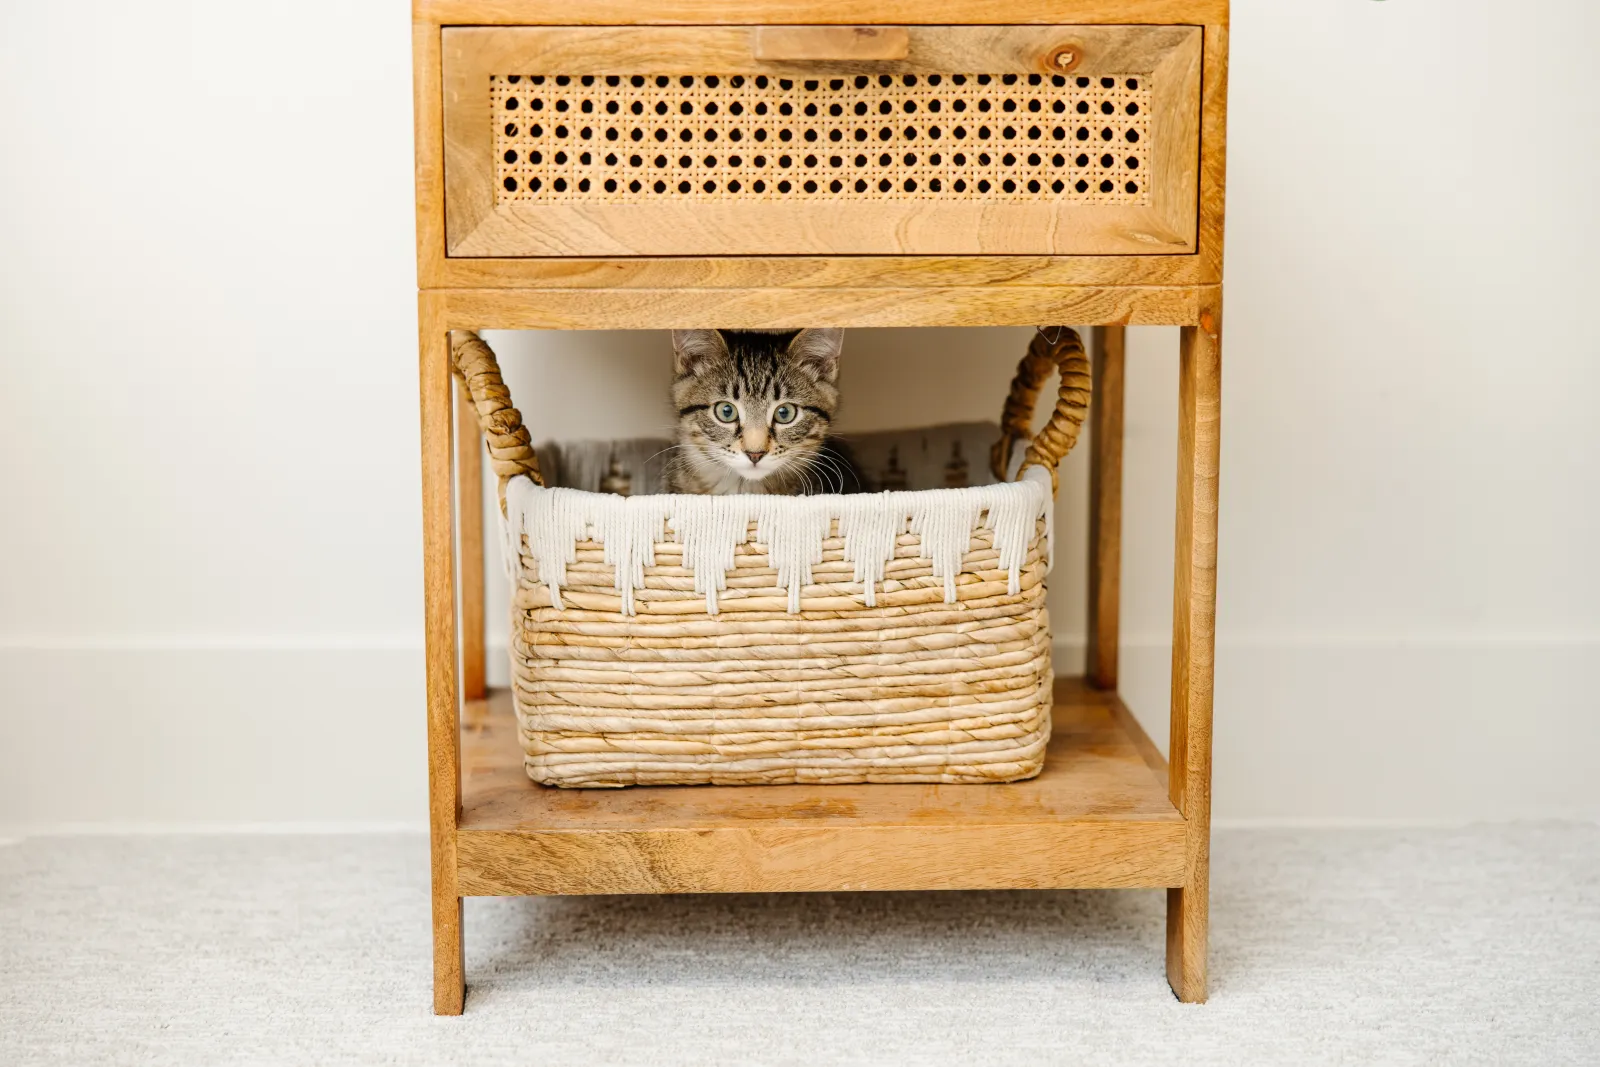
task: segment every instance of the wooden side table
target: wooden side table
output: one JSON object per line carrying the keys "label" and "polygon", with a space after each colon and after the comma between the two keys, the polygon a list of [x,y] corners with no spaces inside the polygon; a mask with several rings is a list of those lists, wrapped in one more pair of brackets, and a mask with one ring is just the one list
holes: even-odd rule
{"label": "wooden side table", "polygon": [[[884,0],[880,2],[729,0],[415,0],[414,53],[428,719],[436,1013],[463,1011],[462,899],[465,895],[1090,887],[1168,888],[1167,978],[1182,1001],[1205,999],[1228,0]],[[1043,324],[1095,325],[1096,395],[1092,419],[1090,626],[1087,676],[1060,681],[1048,770],[1035,781],[1001,786],[798,786],[557,791],[534,786],[523,774],[508,694],[485,692],[479,438],[452,398],[449,330]],[[1182,326],[1170,767],[1117,697],[1122,401],[1125,326]]]}

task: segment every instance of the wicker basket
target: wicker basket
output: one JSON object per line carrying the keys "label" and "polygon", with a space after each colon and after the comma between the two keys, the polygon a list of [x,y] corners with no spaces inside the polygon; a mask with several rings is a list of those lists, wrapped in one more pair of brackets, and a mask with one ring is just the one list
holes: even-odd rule
{"label": "wicker basket", "polygon": [[1062,328],[1052,340],[1036,335],[1014,378],[991,461],[1003,480],[1016,443],[1027,439],[1035,401],[1047,376],[1059,369],[1061,389],[1050,422],[1029,445],[1016,481],[987,486],[842,496],[619,496],[543,486],[530,436],[509,397],[493,353],[474,333],[454,336],[455,366],[470,392],[498,479],[512,601],[511,654],[515,701],[528,774],[543,785],[611,788],[628,785],[900,782],[975,783],[1019,780],[1040,772],[1049,735],[1052,679],[1045,590],[1057,465],[1074,444],[1090,398],[1089,366],[1077,333]]}

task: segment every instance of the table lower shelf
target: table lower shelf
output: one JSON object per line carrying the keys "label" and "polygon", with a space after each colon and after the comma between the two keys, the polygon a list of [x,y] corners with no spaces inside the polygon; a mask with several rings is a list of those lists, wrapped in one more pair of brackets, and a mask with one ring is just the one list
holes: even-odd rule
{"label": "table lower shelf", "polygon": [[509,691],[467,705],[462,740],[462,816],[456,840],[460,894],[485,895],[959,889],[1172,887],[1183,884],[1187,824],[1168,798],[1166,764],[1116,695],[1089,689],[1077,678],[1057,682],[1052,737],[1044,772],[1032,781],[995,785],[840,785],[645,787],[616,790],[563,790],[537,786],[525,775]]}

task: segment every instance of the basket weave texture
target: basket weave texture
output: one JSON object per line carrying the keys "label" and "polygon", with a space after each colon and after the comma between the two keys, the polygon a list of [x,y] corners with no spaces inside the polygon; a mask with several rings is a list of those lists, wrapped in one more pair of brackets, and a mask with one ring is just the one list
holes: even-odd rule
{"label": "basket weave texture", "polygon": [[625,497],[541,487],[531,441],[508,397],[491,350],[473,334],[457,334],[453,348],[499,475],[512,600],[511,655],[515,702],[528,775],[539,783],[568,787],[686,784],[972,783],[1020,780],[1040,772],[1051,727],[1050,622],[1044,605],[1055,467],[1075,441],[1089,398],[1089,367],[1076,333],[1062,329],[1053,342],[1037,335],[1018,371],[991,461],[1002,478],[1016,442],[1027,439],[1033,403],[1046,378],[1059,368],[1062,388],[1050,424],[1030,445],[1018,482],[1000,485],[839,497]]}

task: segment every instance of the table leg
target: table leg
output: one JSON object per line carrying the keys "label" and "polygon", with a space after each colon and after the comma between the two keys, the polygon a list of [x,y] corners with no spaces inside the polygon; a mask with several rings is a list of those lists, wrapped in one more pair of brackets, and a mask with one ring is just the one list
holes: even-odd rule
{"label": "table leg", "polygon": [[1126,326],[1101,326],[1093,329],[1093,398],[1091,402],[1088,608],[1086,674],[1090,686],[1115,692],[1118,683],[1124,375]]}
{"label": "table leg", "polygon": [[458,499],[461,658],[461,685],[463,699],[469,701],[485,699],[486,691],[485,610],[485,550],[483,516],[482,464],[483,444],[475,410],[464,386],[457,381],[456,426],[456,491]]}
{"label": "table leg", "polygon": [[434,1013],[461,1014],[464,999],[461,901],[457,886],[456,833],[460,814],[459,718],[453,504],[452,499],[452,384],[448,335],[425,295],[420,308],[420,383],[426,674],[430,829],[434,947]]}
{"label": "table leg", "polygon": [[1171,799],[1188,823],[1185,885],[1168,891],[1167,934],[1167,972],[1172,989],[1182,1002],[1203,1002],[1206,996],[1211,760],[1217,537],[1217,514],[1220,444],[1221,307],[1219,294],[1202,304],[1198,325],[1183,328],[1181,344],[1179,435],[1169,787]]}

